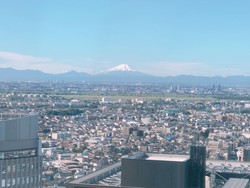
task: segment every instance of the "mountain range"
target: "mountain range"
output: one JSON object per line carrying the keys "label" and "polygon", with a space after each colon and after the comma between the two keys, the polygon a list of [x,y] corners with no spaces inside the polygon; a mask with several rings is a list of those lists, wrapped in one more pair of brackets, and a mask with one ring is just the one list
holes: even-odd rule
{"label": "mountain range", "polygon": [[82,73],[74,71],[69,72],[60,74],[50,74],[46,73],[36,70],[18,70],[11,68],[0,68],[0,81],[57,81],[80,82],[84,81],[87,82],[121,82],[126,83],[130,82],[137,83],[161,83],[178,84],[182,85],[186,84],[191,85],[207,85],[218,84],[232,86],[250,86],[250,76],[233,76],[223,77],[217,76],[213,77],[203,76],[193,76],[189,75],[171,76],[163,77],[150,75],[140,72],[131,69],[127,64],[123,64],[94,75],[86,73]]}

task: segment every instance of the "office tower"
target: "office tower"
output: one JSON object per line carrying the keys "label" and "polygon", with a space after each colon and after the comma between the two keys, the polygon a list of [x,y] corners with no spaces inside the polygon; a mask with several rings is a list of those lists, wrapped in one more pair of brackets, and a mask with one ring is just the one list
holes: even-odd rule
{"label": "office tower", "polygon": [[188,155],[159,154],[149,153],[147,154],[143,152],[139,152],[134,155],[125,157],[122,158],[121,186],[130,187],[141,187],[152,188],[150,187],[159,188],[165,187],[168,188],[190,188],[190,175],[191,161]]}
{"label": "office tower", "polygon": [[191,183],[191,187],[194,188],[198,187],[201,188],[205,188],[205,182],[206,164],[206,147],[204,146],[199,146],[193,145],[195,146],[191,146],[190,154],[191,162],[191,178],[190,176]]}
{"label": "office tower", "polygon": [[42,165],[41,146],[38,136],[38,115],[26,115],[0,114],[0,171],[1,169],[0,178],[0,188],[10,187],[23,188],[37,188],[42,187],[41,184]]}

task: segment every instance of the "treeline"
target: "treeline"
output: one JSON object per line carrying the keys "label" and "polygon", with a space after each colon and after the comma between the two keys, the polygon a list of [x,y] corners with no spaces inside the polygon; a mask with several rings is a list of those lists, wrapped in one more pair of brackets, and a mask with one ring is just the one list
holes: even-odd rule
{"label": "treeline", "polygon": [[68,116],[78,115],[84,112],[83,111],[83,110],[71,108],[71,109],[54,110],[51,110],[46,113],[49,115],[70,115]]}
{"label": "treeline", "polygon": [[246,96],[236,95],[218,95],[214,96],[211,96],[214,98],[220,100],[244,100],[249,101],[250,100],[250,96]]}

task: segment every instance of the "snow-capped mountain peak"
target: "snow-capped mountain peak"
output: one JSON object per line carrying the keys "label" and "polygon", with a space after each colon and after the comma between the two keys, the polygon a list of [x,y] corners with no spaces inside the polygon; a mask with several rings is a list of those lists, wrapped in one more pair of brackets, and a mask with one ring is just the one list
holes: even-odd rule
{"label": "snow-capped mountain peak", "polygon": [[129,67],[130,66],[126,64],[122,64],[120,65],[119,65],[108,70],[108,72],[119,71],[129,72],[130,71],[135,71]]}

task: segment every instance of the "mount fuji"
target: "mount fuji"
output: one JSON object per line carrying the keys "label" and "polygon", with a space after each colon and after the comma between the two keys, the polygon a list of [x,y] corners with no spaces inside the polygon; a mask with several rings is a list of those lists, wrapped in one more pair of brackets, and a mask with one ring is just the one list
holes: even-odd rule
{"label": "mount fuji", "polygon": [[149,82],[153,81],[156,77],[140,72],[136,71],[129,66],[128,64],[122,64],[115,67],[109,69],[105,71],[103,71],[99,74],[95,75],[95,80],[101,82],[101,81],[110,82]]}
{"label": "mount fuji", "polygon": [[126,64],[122,64],[120,65],[119,65],[110,69],[109,69],[105,72],[112,72],[116,71],[131,72],[136,70],[133,70],[133,69],[129,67],[130,66]]}

